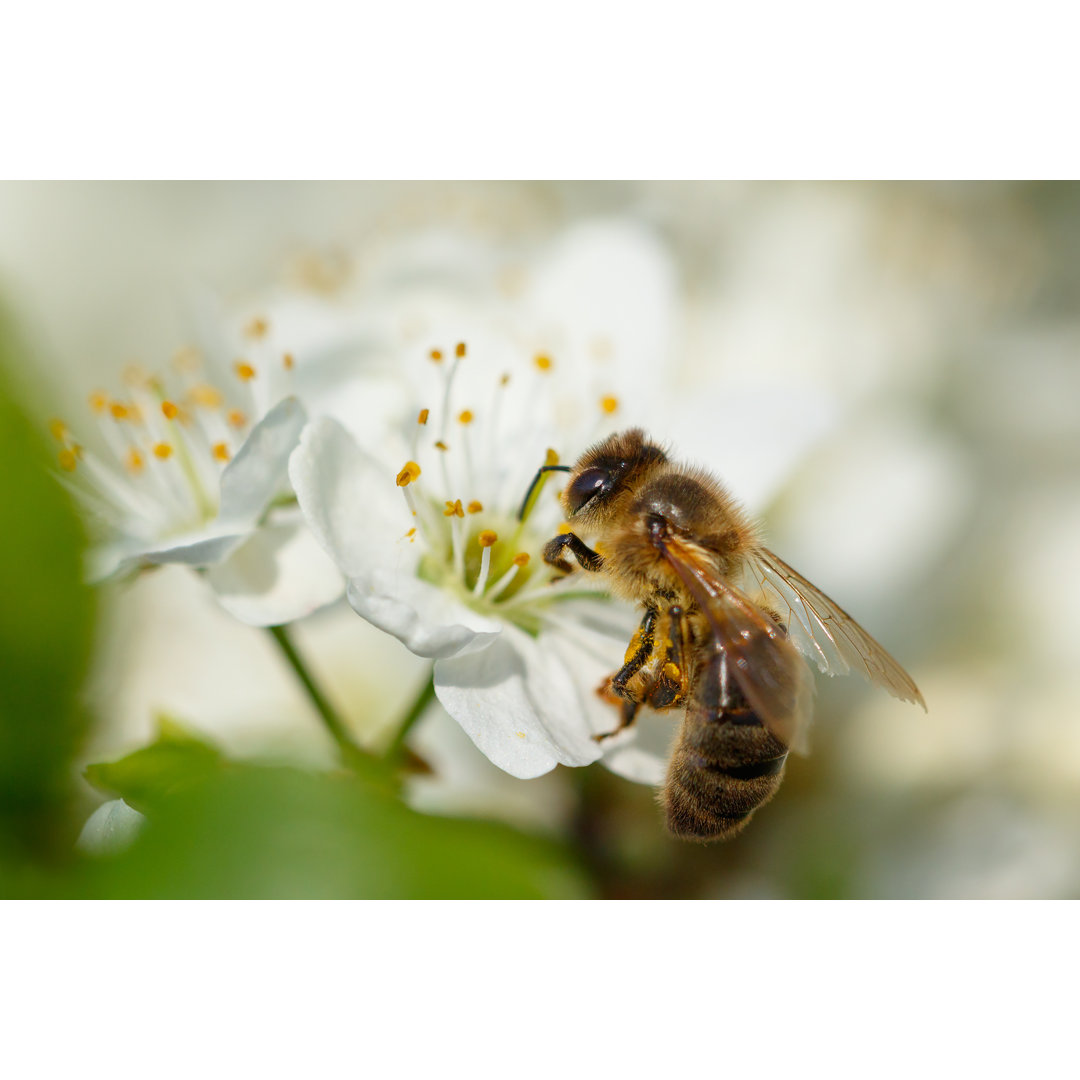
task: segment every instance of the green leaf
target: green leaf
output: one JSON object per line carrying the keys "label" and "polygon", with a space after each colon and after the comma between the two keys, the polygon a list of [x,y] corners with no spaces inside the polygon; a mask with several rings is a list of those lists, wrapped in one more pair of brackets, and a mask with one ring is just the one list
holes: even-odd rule
{"label": "green leaf", "polygon": [[295,769],[231,763],[164,798],[154,798],[147,826],[131,849],[107,864],[98,865],[89,887],[90,894],[110,897],[251,898],[530,898],[583,896],[588,892],[582,876],[564,848],[498,824],[430,817],[414,812],[384,790],[348,773],[314,774]]}
{"label": "green leaf", "polygon": [[226,766],[226,761],[219,750],[170,718],[158,717],[159,737],[156,742],[114,762],[91,764],[84,772],[87,781],[104,793],[123,798],[131,807],[145,813],[158,801],[199,783]]}
{"label": "green leaf", "polygon": [[82,584],[83,530],[69,498],[51,472],[56,461],[53,451],[11,395],[6,374],[17,360],[26,363],[0,317],[0,460],[3,464],[3,522],[0,531],[0,827],[0,842],[25,850],[41,850],[57,843],[61,811],[70,790],[70,764],[84,734],[85,720],[76,706],[75,696],[88,662],[93,616],[92,592]]}

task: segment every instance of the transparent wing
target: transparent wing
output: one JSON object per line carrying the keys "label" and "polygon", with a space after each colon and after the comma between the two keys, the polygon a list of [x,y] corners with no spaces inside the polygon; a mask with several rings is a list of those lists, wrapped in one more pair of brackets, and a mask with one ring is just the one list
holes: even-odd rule
{"label": "transparent wing", "polygon": [[762,548],[747,560],[747,575],[761,589],[767,605],[772,606],[785,624],[796,647],[824,672],[833,675],[856,672],[900,699],[915,703],[926,709],[925,701],[913,680],[895,659],[848,614],[818,589],[769,550]]}
{"label": "transparent wing", "polygon": [[[662,552],[701,609],[712,630],[717,648],[727,660],[722,669],[733,677],[756,715],[775,736],[790,747],[808,722],[812,704],[813,680],[807,665],[782,629],[738,589],[717,577],[711,568],[704,553],[693,544],[675,537],[665,537],[657,541]],[[724,693],[722,685],[714,689],[721,701]],[[711,688],[700,688],[708,694]]]}

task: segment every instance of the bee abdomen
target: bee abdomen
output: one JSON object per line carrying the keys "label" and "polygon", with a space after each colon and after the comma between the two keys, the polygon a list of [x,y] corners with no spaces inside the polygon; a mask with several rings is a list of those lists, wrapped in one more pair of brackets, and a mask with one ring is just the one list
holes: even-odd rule
{"label": "bee abdomen", "polygon": [[781,783],[788,748],[765,728],[751,710],[745,707],[726,710],[706,719],[689,710],[669,765],[663,796],[669,831],[680,837],[705,841],[733,836],[745,826],[756,809],[772,797]]}

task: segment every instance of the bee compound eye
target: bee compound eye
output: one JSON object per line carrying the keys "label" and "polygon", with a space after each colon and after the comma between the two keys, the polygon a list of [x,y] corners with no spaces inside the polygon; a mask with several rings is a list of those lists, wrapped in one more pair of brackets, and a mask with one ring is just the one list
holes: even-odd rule
{"label": "bee compound eye", "polygon": [[608,484],[611,475],[607,470],[595,467],[586,469],[570,484],[567,494],[567,498],[571,513],[579,510]]}

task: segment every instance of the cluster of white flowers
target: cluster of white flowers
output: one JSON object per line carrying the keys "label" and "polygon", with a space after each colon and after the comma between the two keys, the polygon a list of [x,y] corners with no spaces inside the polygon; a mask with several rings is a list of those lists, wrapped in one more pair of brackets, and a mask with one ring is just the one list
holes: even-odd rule
{"label": "cluster of white flowers", "polygon": [[355,612],[433,663],[437,699],[491,761],[519,778],[598,760],[635,780],[659,781],[672,724],[642,724],[603,744],[593,737],[615,727],[615,716],[595,691],[618,665],[637,618],[575,575],[558,583],[540,553],[561,523],[555,484],[548,484],[521,520],[517,511],[538,467],[556,455],[571,461],[593,440],[628,424],[650,422],[663,395],[674,336],[676,281],[661,245],[640,228],[599,222],[573,228],[538,252],[517,255],[446,234],[428,234],[370,257],[356,286],[331,298],[285,292],[228,317],[207,308],[199,326],[199,347],[179,354],[167,378],[133,373],[123,398],[97,394],[92,401],[112,464],[84,449],[66,425],[56,425],[67,479],[110,530],[92,561],[98,578],[169,561],[198,567],[226,609],[255,626],[290,622],[346,594]]}

